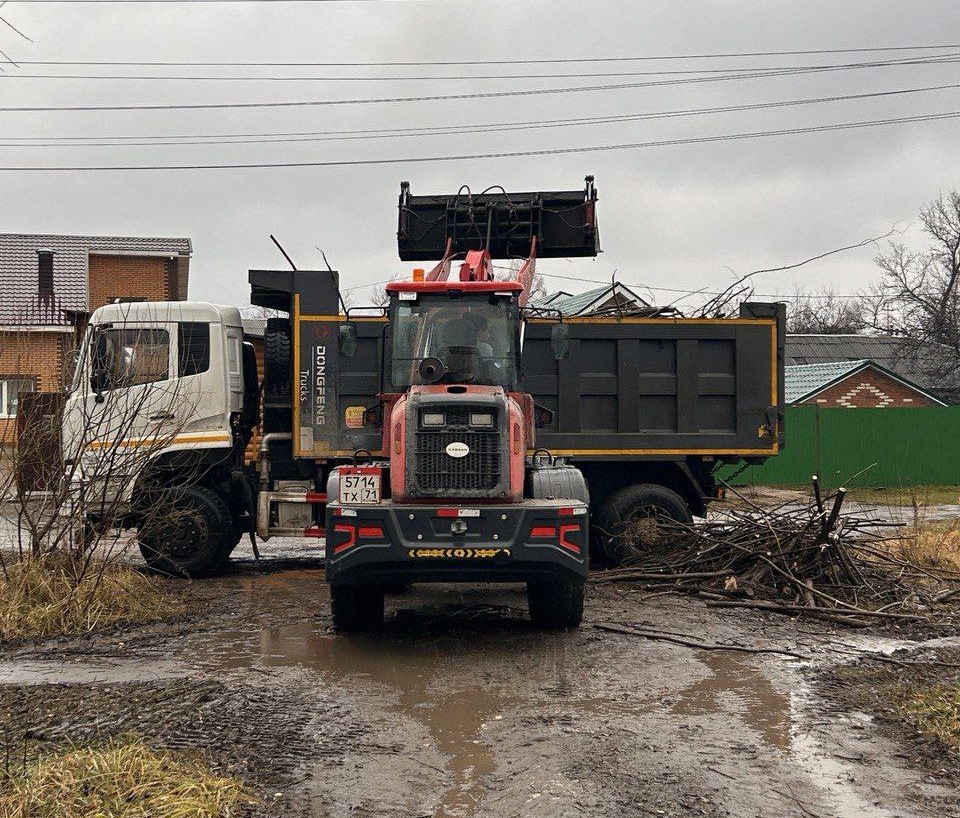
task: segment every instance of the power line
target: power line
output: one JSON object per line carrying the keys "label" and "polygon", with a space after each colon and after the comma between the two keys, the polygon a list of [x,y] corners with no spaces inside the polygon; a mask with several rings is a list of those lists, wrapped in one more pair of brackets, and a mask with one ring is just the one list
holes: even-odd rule
{"label": "power line", "polygon": [[[819,293],[803,294],[753,293],[754,297],[769,298],[780,300],[862,300],[883,299],[884,295],[870,294],[845,294]],[[727,291],[714,291],[703,289],[693,290],[689,289],[654,286],[641,283],[619,282],[629,287],[653,291],[694,295],[717,296],[724,295]],[[554,278],[582,283],[611,284],[611,279],[594,279],[539,272],[537,274],[549,278]]]}
{"label": "power line", "polygon": [[44,61],[30,60],[20,61],[19,65],[145,67],[149,66],[210,67],[367,67],[422,66],[511,65],[538,64],[558,64],[604,62],[625,62],[784,56],[796,56],[855,53],[885,53],[890,52],[947,50],[960,48],[960,42],[937,45],[920,45],[767,51],[673,54],[662,55],[503,59],[489,60],[426,61],[307,62],[245,61],[138,61],[50,60]]}
{"label": "power line", "polygon": [[668,146],[699,144],[866,128],[897,124],[943,120],[960,118],[960,110],[914,116],[796,128],[643,142],[520,151],[510,151],[440,156],[359,159],[351,160],[326,160],[261,163],[205,163],[174,165],[57,166],[0,166],[0,171],[48,172],[193,170],[306,168],[311,167],[335,167],[427,163],[498,158],[520,158],[581,153],[619,151]]}
{"label": "power line", "polygon": [[955,53],[931,56],[853,63],[838,63],[775,66],[734,66],[706,69],[702,68],[646,70],[642,71],[591,72],[587,71],[555,73],[426,75],[402,76],[284,75],[242,75],[236,76],[153,74],[39,74],[9,73],[0,75],[0,79],[96,80],[250,82],[254,81],[277,82],[350,82],[451,81],[525,79],[556,79],[686,75],[693,74],[702,75],[736,73],[764,73],[775,70],[795,72],[897,65],[924,65],[955,61],[960,55]]}
{"label": "power line", "polygon": [[392,2],[400,4],[415,2],[423,2],[427,0],[17,0],[18,3],[39,4],[58,4],[62,5],[81,4],[215,4],[235,3],[240,4],[298,3],[349,3],[372,2]]}
{"label": "power line", "polygon": [[782,101],[725,106],[574,119],[530,120],[521,122],[456,125],[394,129],[369,129],[354,131],[307,132],[280,134],[229,135],[204,137],[182,136],[105,137],[101,136],[67,137],[0,137],[0,147],[113,147],[213,145],[272,144],[300,142],[336,141],[495,133],[522,130],[606,124],[674,118],[711,114],[760,110],[844,101],[860,100],[960,88],[959,83],[955,84]]}
{"label": "power line", "polygon": [[532,96],[668,86],[686,84],[828,72],[858,68],[888,67],[892,65],[954,63],[960,61],[960,55],[950,55],[921,62],[896,62],[864,63],[805,70],[774,70],[761,72],[627,83],[556,88],[481,92],[461,94],[322,100],[273,101],[233,103],[166,103],[98,105],[35,106],[12,106],[0,107],[0,112],[74,112],[89,111],[248,109],[326,106],[482,99],[505,97]]}

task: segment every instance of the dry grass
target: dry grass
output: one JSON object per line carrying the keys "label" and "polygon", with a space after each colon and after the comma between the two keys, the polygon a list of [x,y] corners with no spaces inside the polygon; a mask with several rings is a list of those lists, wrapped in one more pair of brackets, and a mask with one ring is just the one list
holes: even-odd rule
{"label": "dry grass", "polygon": [[955,751],[960,752],[960,683],[936,687],[916,692],[901,705],[901,709],[922,732],[934,736]]}
{"label": "dry grass", "polygon": [[239,814],[237,810],[256,802],[238,779],[215,776],[200,759],[172,753],[154,751],[141,740],[133,739],[96,748],[75,748],[43,755],[0,777],[0,818],[162,818],[225,818]]}
{"label": "dry grass", "polygon": [[[846,486],[848,493],[848,500],[866,505],[895,507],[908,506],[922,507],[948,505],[960,505],[960,486],[948,485],[932,485],[928,486],[890,486],[882,487]],[[738,493],[763,505],[788,501],[794,498],[804,503],[810,495],[810,488],[806,485],[774,485],[770,486],[748,485],[735,489]],[[727,502],[738,504],[743,502],[731,492],[727,492]]]}
{"label": "dry grass", "polygon": [[90,631],[117,623],[149,621],[158,618],[174,606],[163,591],[163,580],[146,575],[128,566],[111,562],[95,562],[84,568],[82,563],[74,558],[59,556],[47,556],[40,558],[27,558],[8,566],[6,576],[0,575],[0,640],[23,638],[44,638],[57,635]]}
{"label": "dry grass", "polygon": [[920,521],[889,542],[890,550],[897,556],[918,567],[934,571],[960,572],[960,519],[947,521],[927,522]]}

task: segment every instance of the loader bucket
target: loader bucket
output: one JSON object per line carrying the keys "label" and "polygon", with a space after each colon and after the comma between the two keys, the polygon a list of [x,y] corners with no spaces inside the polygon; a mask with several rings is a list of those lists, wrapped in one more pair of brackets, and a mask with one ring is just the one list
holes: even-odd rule
{"label": "loader bucket", "polygon": [[425,261],[464,256],[468,251],[488,249],[493,258],[528,258],[532,253],[533,239],[536,238],[536,257],[541,258],[570,257],[594,257],[600,252],[595,205],[597,196],[592,177],[587,176],[583,191],[509,193],[500,188],[494,188],[479,194],[472,194],[465,188],[453,195],[411,195],[408,182],[402,182],[399,202],[398,243],[399,258],[404,261]]}

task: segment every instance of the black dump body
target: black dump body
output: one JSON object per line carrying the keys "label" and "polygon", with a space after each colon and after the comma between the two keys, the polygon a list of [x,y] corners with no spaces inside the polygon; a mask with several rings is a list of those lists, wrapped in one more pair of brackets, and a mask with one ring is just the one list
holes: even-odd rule
{"label": "black dump body", "polygon": [[781,304],[744,303],[737,318],[712,319],[660,317],[640,318],[584,317],[563,320],[569,331],[569,354],[559,362],[552,354],[550,336],[555,321],[535,318],[528,322],[522,357],[524,389],[532,394],[536,403],[552,412],[553,420],[537,432],[537,446],[576,460],[702,455],[718,458],[761,458],[775,454],[784,443],[783,406],[783,359],[785,308]]}
{"label": "black dump body", "polygon": [[[550,339],[555,320],[535,317],[527,321],[522,357],[522,390],[531,393],[536,404],[552,412],[552,420],[537,431],[536,445],[576,462],[706,457],[714,460],[761,459],[776,454],[784,443],[783,355],[786,309],[780,303],[744,303],[738,317],[709,319],[616,317],[563,319],[569,333],[569,355],[560,361],[553,357]],[[255,303],[291,311],[292,354],[284,381],[292,383],[293,401],[282,428],[266,426],[265,431],[293,431],[293,457],[321,460],[347,459],[359,448],[379,454],[383,430],[364,421],[364,410],[377,406],[379,392],[402,391],[389,382],[391,328],[384,317],[338,315],[335,272],[252,271]],[[357,328],[356,354],[345,356],[339,346],[340,327],[350,322]]]}
{"label": "black dump body", "polygon": [[[682,318],[667,316],[550,317],[533,309],[525,328],[521,391],[530,393],[551,419],[537,431],[536,445],[581,464],[588,461],[670,459],[705,462],[743,458],[758,460],[777,453],[783,442],[783,361],[785,307],[777,304],[748,303],[732,318]],[[403,392],[403,386],[390,383],[392,328],[384,316],[341,316],[335,271],[250,271],[253,304],[290,312],[290,326],[274,320],[268,327],[265,389],[266,431],[292,432],[292,456],[332,462],[364,449],[378,455],[382,430],[370,421],[380,393]],[[402,182],[398,213],[398,249],[401,260],[438,260],[486,248],[494,258],[594,256],[599,252],[595,184],[589,175],[581,191],[508,193],[498,186],[474,195],[465,187],[453,195],[411,195],[409,184]],[[555,359],[550,336],[559,319],[568,328],[568,355]],[[347,323],[355,327],[346,355],[341,327]],[[270,354],[270,349],[288,350],[285,358]],[[697,481],[708,491],[709,481]]]}
{"label": "black dump body", "polygon": [[398,248],[400,259],[406,261],[436,261],[450,254],[461,257],[468,251],[487,248],[493,258],[525,258],[529,256],[535,237],[537,258],[566,257],[594,257],[599,251],[599,235],[596,223],[596,207],[597,196],[592,177],[587,177],[584,191],[508,193],[499,188],[474,195],[465,188],[455,195],[411,195],[408,182],[402,183],[398,212]]}

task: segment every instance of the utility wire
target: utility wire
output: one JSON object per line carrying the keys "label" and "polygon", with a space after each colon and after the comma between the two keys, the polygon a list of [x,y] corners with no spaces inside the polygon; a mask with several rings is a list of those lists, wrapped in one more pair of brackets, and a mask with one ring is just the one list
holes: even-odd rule
{"label": "utility wire", "polygon": [[93,111],[174,110],[247,109],[304,107],[456,100],[464,100],[511,97],[549,95],[676,85],[827,72],[857,68],[888,67],[892,65],[946,63],[960,62],[960,54],[942,58],[933,58],[922,63],[909,62],[866,63],[805,70],[774,70],[761,72],[639,82],[543,89],[531,89],[482,92],[463,94],[324,100],[275,101],[232,103],[166,103],[50,106],[0,106],[0,112],[68,112]]}
{"label": "utility wire", "polygon": [[[875,294],[848,294],[816,293],[806,294],[802,293],[790,294],[764,293],[753,293],[754,297],[782,300],[834,299],[843,300],[860,300],[881,299],[886,296]],[[632,288],[672,293],[678,293],[690,295],[698,295],[717,296],[724,295],[725,291],[713,291],[701,289],[693,290],[689,289],[654,286],[640,283],[618,282]],[[611,285],[610,279],[594,279],[538,272],[538,275],[549,278],[553,278],[583,283],[590,283]]]}
{"label": "utility wire", "polygon": [[632,143],[519,151],[511,151],[438,156],[358,159],[352,160],[325,160],[260,163],[205,163],[170,165],[57,166],[0,166],[0,171],[57,172],[146,171],[171,170],[201,170],[228,169],[334,167],[428,163],[498,158],[518,158],[581,153],[620,151],[667,146],[701,144],[875,127],[896,124],[944,120],[960,118],[960,110],[913,116],[795,128]]}
{"label": "utility wire", "polygon": [[[856,94],[737,105],[573,119],[538,120],[507,123],[494,123],[471,125],[456,125],[399,129],[380,129],[353,131],[309,132],[287,134],[225,135],[229,138],[180,136],[107,137],[99,136],[69,137],[0,137],[0,147],[109,147],[168,146],[266,144],[301,142],[345,141],[375,139],[496,133],[520,130],[596,125],[675,118],[722,113],[749,111],[886,97],[960,88],[958,84],[933,86]],[[79,140],[73,145],[70,140]]]}
{"label": "utility wire", "polygon": [[641,71],[592,72],[588,71],[551,73],[376,76],[310,75],[244,75],[236,76],[153,74],[37,74],[13,73],[0,76],[4,79],[176,81],[249,82],[254,81],[277,82],[301,82],[312,81],[335,82],[455,81],[517,79],[558,79],[684,75],[695,74],[702,75],[736,73],[764,73],[770,71],[813,71],[837,68],[846,69],[892,65],[924,65],[955,61],[959,53],[852,63],[838,63],[773,66],[731,66],[720,68],[704,68],[645,70]]}
{"label": "utility wire", "polygon": [[508,65],[585,63],[598,62],[626,62],[755,57],[819,55],[826,54],[880,53],[911,51],[934,51],[960,48],[960,43],[868,47],[742,52],[696,53],[635,56],[620,56],[470,60],[440,61],[376,61],[356,62],[338,61],[334,62],[276,61],[180,61],[176,60],[158,61],[33,60],[20,61],[20,65],[73,66],[129,66],[230,67],[371,67],[426,66]]}

